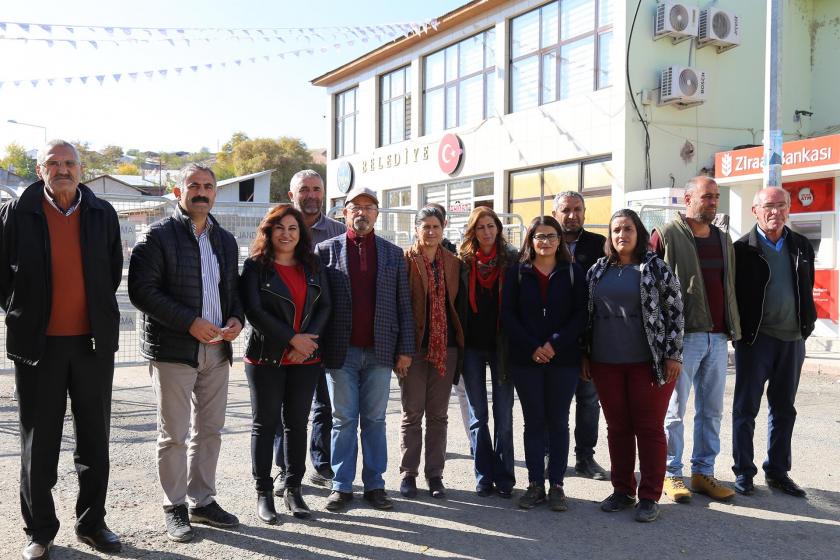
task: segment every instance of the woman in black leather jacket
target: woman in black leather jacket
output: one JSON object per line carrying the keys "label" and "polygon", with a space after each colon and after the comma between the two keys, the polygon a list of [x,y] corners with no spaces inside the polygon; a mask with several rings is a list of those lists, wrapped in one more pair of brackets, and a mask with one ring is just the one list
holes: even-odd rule
{"label": "woman in black leather jacket", "polygon": [[252,327],[245,352],[245,370],[250,390],[253,422],[251,438],[252,473],[256,482],[259,519],[272,525],[278,521],[274,505],[271,473],[274,434],[282,413],[285,435],[287,466],[285,504],[295,517],[304,518],[311,514],[301,495],[300,487],[305,468],[307,426],[309,411],[319,375],[323,367],[319,350],[319,338],[329,318],[331,301],[326,273],[311,250],[310,234],[299,211],[290,205],[281,204],[269,211],[260,224],[241,277],[240,286],[246,318]]}

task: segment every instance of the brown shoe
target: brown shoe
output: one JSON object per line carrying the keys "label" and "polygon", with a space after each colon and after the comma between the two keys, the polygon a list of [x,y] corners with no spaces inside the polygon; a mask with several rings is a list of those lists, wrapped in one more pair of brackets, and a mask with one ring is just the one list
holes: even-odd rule
{"label": "brown shoe", "polygon": [[691,479],[691,487],[694,492],[704,494],[715,500],[726,501],[731,500],[735,493],[731,488],[723,485],[712,476],[694,473]]}

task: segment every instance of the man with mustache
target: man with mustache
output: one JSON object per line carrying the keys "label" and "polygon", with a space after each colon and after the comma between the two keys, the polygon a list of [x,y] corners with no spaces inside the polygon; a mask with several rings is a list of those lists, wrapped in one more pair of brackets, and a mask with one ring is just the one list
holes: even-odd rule
{"label": "man with mustache", "polygon": [[57,481],[57,472],[67,400],[69,394],[75,432],[74,462],[80,485],[75,507],[76,519],[76,538],[102,552],[115,553],[121,551],[120,539],[105,525],[105,506],[109,475],[109,439],[114,358],[119,338],[119,314],[115,293],[122,279],[123,256],[117,215],[111,205],[97,198],[88,187],[80,183],[81,163],[76,147],[64,140],[52,140],[39,153],[36,174],[41,179],[0,209],[0,303],[6,313],[7,357],[14,362],[21,446],[20,492],[22,513],[29,542],[22,552],[24,560],[48,558],[59,525],[51,492]]}
{"label": "man with mustache", "polygon": [[163,505],[167,536],[177,542],[187,542],[194,536],[190,522],[220,527],[233,527],[239,524],[237,517],[223,510],[216,501],[215,477],[227,402],[229,367],[232,362],[232,342],[241,332],[244,314],[238,291],[238,246],[232,234],[222,228],[210,212],[216,197],[216,178],[211,168],[191,163],[182,172],[174,192],[179,204],[171,216],[152,224],[145,236],[134,248],[130,261],[128,287],[132,303],[143,313],[140,351],[150,362],[150,373],[156,398],[158,421],[157,458],[159,480],[164,492]]}
{"label": "man with mustache", "polygon": [[[306,169],[296,173],[291,179],[288,195],[294,207],[301,211],[305,223],[309,228],[313,246],[323,241],[344,233],[347,229],[343,224],[324,215],[322,211],[324,200],[324,187],[322,178],[315,170]],[[330,464],[330,437],[332,426],[332,409],[326,382],[326,374],[322,373],[317,385],[312,405],[312,426],[310,442],[310,458],[315,471],[309,477],[309,481],[316,486],[331,487],[333,474]],[[281,497],[285,490],[285,474],[286,464],[284,452],[284,426],[281,420],[276,430],[274,445],[275,464],[281,469],[274,481],[274,493]]]}
{"label": "man with mustache", "polygon": [[674,502],[685,503],[691,500],[691,492],[683,482],[684,415],[692,386],[694,391],[693,449],[691,459],[691,491],[705,494],[716,500],[730,500],[735,491],[721,484],[714,476],[714,462],[720,451],[720,425],[722,416],[728,356],[728,341],[740,340],[740,321],[735,290],[735,253],[730,235],[713,224],[721,192],[716,182],[709,177],[697,176],[687,182],[684,195],[686,213],[653,232],[650,245],[669,264],[680,281],[684,310],[685,328],[682,372],[676,381],[665,419],[667,443],[666,475],[663,490]]}
{"label": "man with mustache", "polygon": [[[585,216],[585,203],[582,195],[575,191],[567,191],[556,194],[552,211],[563,231],[564,240],[575,260],[586,273],[598,259],[604,256],[605,237],[599,234],[584,230]],[[599,418],[601,409],[597,392],[594,383],[589,379],[582,379],[577,386],[575,394],[576,409],[575,414],[575,471],[579,474],[595,480],[606,480],[606,471],[594,460],[594,450],[597,443]]]}
{"label": "man with mustache", "polygon": [[323,337],[322,357],[327,371],[327,381],[333,409],[331,460],[334,477],[326,508],[330,511],[341,511],[353,498],[352,487],[355,478],[358,448],[357,431],[361,427],[364,497],[374,508],[384,510],[394,507],[385,493],[383,475],[387,466],[387,449],[385,418],[392,369],[403,375],[407,372],[414,349],[414,327],[406,264],[402,249],[374,234],[379,203],[375,192],[369,188],[355,187],[347,195],[344,215],[348,228],[345,234],[320,243],[315,249],[327,271],[334,303],[331,320]]}

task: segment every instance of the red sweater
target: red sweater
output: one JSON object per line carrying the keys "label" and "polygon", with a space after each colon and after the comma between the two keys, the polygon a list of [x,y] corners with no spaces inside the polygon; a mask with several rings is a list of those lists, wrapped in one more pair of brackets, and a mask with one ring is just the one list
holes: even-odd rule
{"label": "red sweater", "polygon": [[65,216],[44,199],[42,204],[49,232],[51,265],[51,311],[46,331],[46,336],[69,336],[86,335],[91,333],[85,287],[80,235],[80,222],[81,210],[77,209],[69,216]]}
{"label": "red sweater", "polygon": [[360,348],[369,348],[374,346],[374,323],[376,292],[377,260],[375,239],[372,231],[363,237],[357,236],[352,229],[348,229],[347,241],[348,268],[350,277],[352,309],[352,328],[350,338],[350,344]]}

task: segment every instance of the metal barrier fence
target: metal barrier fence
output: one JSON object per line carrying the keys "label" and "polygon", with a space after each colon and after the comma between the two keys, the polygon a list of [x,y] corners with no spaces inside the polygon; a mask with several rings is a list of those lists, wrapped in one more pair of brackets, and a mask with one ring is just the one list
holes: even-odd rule
{"label": "metal barrier fence", "polygon": [[[662,226],[678,217],[680,212],[685,212],[685,206],[677,205],[642,205],[637,211],[642,222],[650,233],[655,229]],[[724,231],[728,231],[729,227],[730,218],[728,214],[716,214],[713,224]]]}
{"label": "metal barrier fence", "polygon": [[[139,312],[130,302],[127,291],[128,263],[133,249],[138,239],[152,223],[170,215],[176,208],[176,200],[164,197],[134,196],[107,194],[96,194],[99,198],[108,201],[118,213],[124,260],[123,279],[116,294],[120,313],[120,324],[119,349],[115,357],[116,365],[129,365],[145,362],[139,351]],[[255,237],[259,222],[276,203],[245,203],[216,202],[212,213],[222,227],[234,234],[239,248],[239,262],[240,268],[248,254],[249,248]],[[404,209],[381,209],[376,226],[377,234],[406,249],[413,241],[413,217],[416,210]],[[512,214],[499,214],[507,239],[517,247],[521,244],[525,229],[520,216]],[[0,371],[13,369],[13,362],[6,357],[5,346],[6,338],[5,315],[0,310]],[[242,333],[234,343],[234,356],[238,357],[243,354],[247,333]],[[463,232],[459,227],[447,228],[446,234],[457,245],[460,241]],[[0,193],[3,202],[16,197],[15,191],[3,189]],[[468,213],[454,213],[450,214],[450,222],[465,221]],[[340,209],[331,209],[330,214],[335,215]]]}

